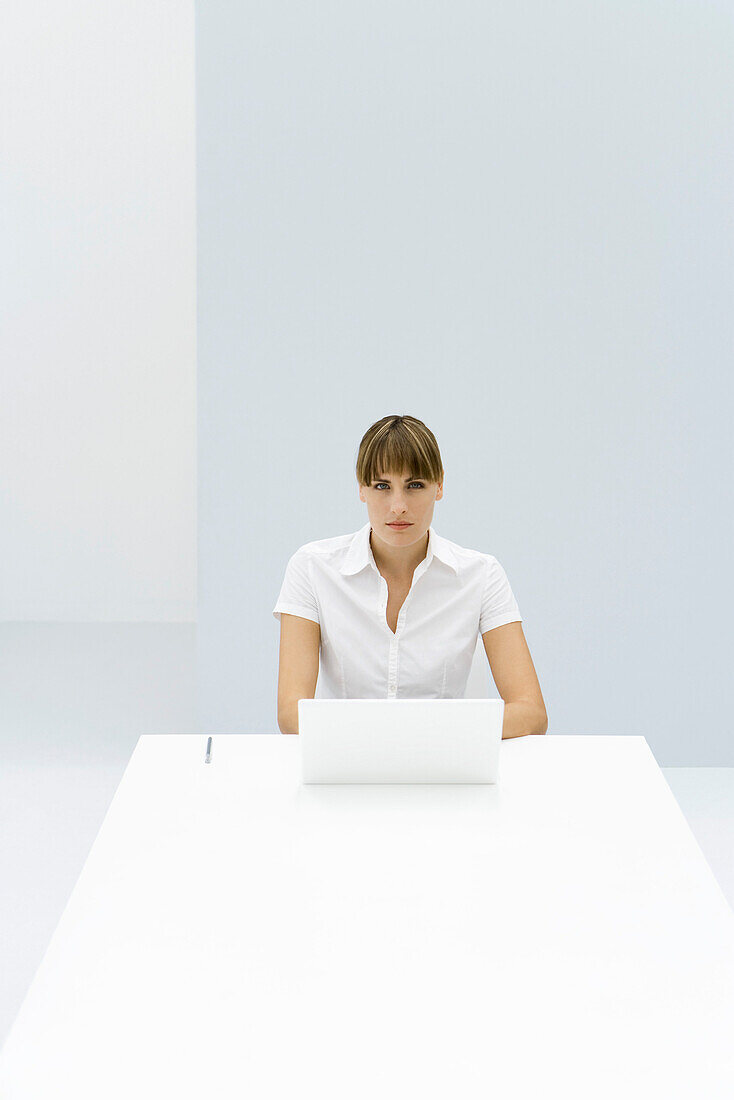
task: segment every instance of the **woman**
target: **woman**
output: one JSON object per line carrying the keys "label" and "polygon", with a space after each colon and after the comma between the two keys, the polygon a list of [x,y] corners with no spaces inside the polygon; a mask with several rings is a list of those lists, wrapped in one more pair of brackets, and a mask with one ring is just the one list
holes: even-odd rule
{"label": "woman", "polygon": [[412,416],[390,415],[371,425],[360,443],[356,466],[360,500],[366,503],[369,520],[358,532],[303,544],[289,560],[273,614],[281,623],[278,690],[278,722],[281,733],[298,733],[298,699],[314,697],[318,677],[320,698],[462,698],[480,632],[495,683],[505,703],[502,738],[546,733],[548,723],[545,705],[521,624],[519,610],[503,568],[494,556],[463,548],[439,536],[431,525],[435,501],[442,499],[444,473],[437,441],[425,424]]}

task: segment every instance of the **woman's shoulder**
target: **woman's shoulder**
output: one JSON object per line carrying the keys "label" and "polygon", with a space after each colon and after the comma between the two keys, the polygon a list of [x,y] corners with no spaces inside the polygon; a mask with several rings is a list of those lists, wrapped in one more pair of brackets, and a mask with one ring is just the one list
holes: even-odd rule
{"label": "woman's shoulder", "polygon": [[299,546],[294,555],[297,554],[304,557],[311,556],[329,556],[338,553],[351,545],[356,533],[352,533],[329,537],[322,539],[309,541]]}
{"label": "woman's shoulder", "polygon": [[493,555],[483,551],[463,546],[434,532],[437,552],[442,552],[446,555],[452,557],[460,567],[476,566],[486,567],[498,561]]}

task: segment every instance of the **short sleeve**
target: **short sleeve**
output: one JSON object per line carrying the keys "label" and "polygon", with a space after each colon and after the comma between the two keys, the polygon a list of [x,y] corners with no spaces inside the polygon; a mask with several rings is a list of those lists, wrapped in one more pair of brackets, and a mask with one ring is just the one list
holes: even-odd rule
{"label": "short sleeve", "polygon": [[486,571],[480,615],[480,634],[499,626],[522,620],[517,603],[513,594],[506,574],[500,563],[492,555],[486,555]]}
{"label": "short sleeve", "polygon": [[320,623],[318,604],[311,579],[308,555],[300,548],[288,561],[279,595],[272,613],[279,622],[281,613],[293,614]]}

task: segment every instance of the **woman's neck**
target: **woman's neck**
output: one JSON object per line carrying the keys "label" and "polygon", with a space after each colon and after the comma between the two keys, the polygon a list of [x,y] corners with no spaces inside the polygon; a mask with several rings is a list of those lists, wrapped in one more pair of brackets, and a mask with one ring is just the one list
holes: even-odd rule
{"label": "woman's neck", "polygon": [[418,546],[412,547],[405,551],[399,552],[393,557],[384,553],[379,546],[376,553],[371,529],[369,541],[373,556],[379,572],[386,578],[397,583],[403,583],[411,581],[415,569],[420,562],[426,558],[428,546],[428,533]]}

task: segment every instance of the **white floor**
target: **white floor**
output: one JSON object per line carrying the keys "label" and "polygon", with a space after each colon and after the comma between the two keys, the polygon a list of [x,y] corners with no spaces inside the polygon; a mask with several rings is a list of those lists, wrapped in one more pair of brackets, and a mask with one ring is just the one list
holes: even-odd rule
{"label": "white floor", "polygon": [[195,669],[196,665],[196,628],[194,623],[0,623],[0,920],[0,1044],[4,1040],[71,893],[136,744],[142,733],[196,733]]}

